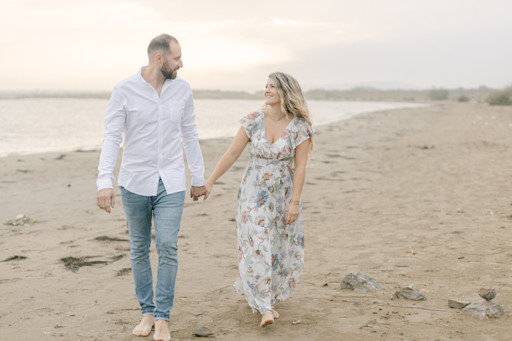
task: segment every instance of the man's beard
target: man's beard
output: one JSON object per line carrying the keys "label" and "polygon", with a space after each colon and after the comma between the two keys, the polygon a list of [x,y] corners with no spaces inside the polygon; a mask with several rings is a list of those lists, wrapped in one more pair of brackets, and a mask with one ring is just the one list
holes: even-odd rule
{"label": "man's beard", "polygon": [[175,79],[177,76],[177,70],[170,71],[166,71],[165,69],[167,65],[167,60],[164,60],[164,62],[162,66],[161,71],[162,75],[167,79]]}
{"label": "man's beard", "polygon": [[163,76],[167,79],[175,79],[177,75],[176,69],[175,71],[168,72],[170,71],[166,71],[162,69],[161,68],[161,72]]}

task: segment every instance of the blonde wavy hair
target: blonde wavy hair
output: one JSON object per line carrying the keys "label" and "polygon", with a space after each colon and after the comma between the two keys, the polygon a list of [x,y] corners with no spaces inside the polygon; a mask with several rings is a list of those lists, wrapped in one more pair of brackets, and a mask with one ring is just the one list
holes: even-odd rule
{"label": "blonde wavy hair", "polygon": [[[281,105],[281,111],[284,112],[290,119],[289,115],[305,120],[312,128],[311,116],[301,88],[297,80],[288,74],[281,72],[274,72],[269,75],[269,78],[273,79],[276,85],[278,93],[280,97]],[[313,151],[313,135],[310,138],[310,150]]]}

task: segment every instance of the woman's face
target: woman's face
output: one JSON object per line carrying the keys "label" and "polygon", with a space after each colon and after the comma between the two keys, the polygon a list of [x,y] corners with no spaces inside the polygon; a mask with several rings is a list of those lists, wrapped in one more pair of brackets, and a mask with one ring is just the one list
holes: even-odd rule
{"label": "woman's face", "polygon": [[270,105],[280,104],[280,98],[279,94],[277,90],[277,86],[272,78],[269,78],[266,84],[264,93],[265,99],[265,104]]}

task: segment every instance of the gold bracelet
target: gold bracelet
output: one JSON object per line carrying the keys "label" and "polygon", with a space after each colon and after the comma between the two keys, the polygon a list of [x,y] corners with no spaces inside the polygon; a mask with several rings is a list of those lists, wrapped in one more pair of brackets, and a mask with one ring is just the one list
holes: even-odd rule
{"label": "gold bracelet", "polygon": [[300,201],[299,200],[297,201],[291,201],[292,204],[300,205]]}

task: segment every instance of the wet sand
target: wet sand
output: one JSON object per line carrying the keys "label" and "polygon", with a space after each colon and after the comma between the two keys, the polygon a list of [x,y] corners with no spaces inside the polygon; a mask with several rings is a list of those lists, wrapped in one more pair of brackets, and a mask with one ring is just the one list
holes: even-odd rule
{"label": "wet sand", "polygon": [[[237,275],[236,232],[234,218],[238,185],[248,160],[247,151],[228,173],[222,177],[207,201],[194,202],[187,197],[179,242],[179,271],[176,288],[175,306],[171,313],[170,329],[174,340],[192,340],[194,330],[203,326],[210,328],[218,340],[509,340],[512,305],[512,189],[510,182],[512,171],[512,108],[496,107],[473,103],[436,103],[427,107],[366,114],[333,124],[317,127],[316,149],[308,166],[303,198],[306,235],[306,262],[302,281],[289,299],[277,306],[282,318],[263,330],[258,327],[260,316],[252,313],[244,298],[234,293],[231,286]],[[152,340],[152,334],[146,338],[131,336],[130,331],[141,318],[131,276],[126,226],[119,191],[116,187],[117,204],[111,216],[95,207],[98,151],[8,157],[0,159],[0,311],[0,340]],[[460,299],[472,302],[481,300],[477,293],[480,287],[493,287],[499,291],[495,300],[503,306],[506,314],[501,319],[480,321],[448,307],[447,299]],[[382,291],[366,293],[340,290],[340,281],[349,272],[361,272],[370,276],[384,287]],[[208,176],[231,140],[227,139],[201,141]],[[427,293],[427,301],[390,300],[394,292],[411,284]],[[23,227],[1,224],[15,218],[20,213],[37,221]],[[156,266],[156,252],[152,244],[151,258]]]}

